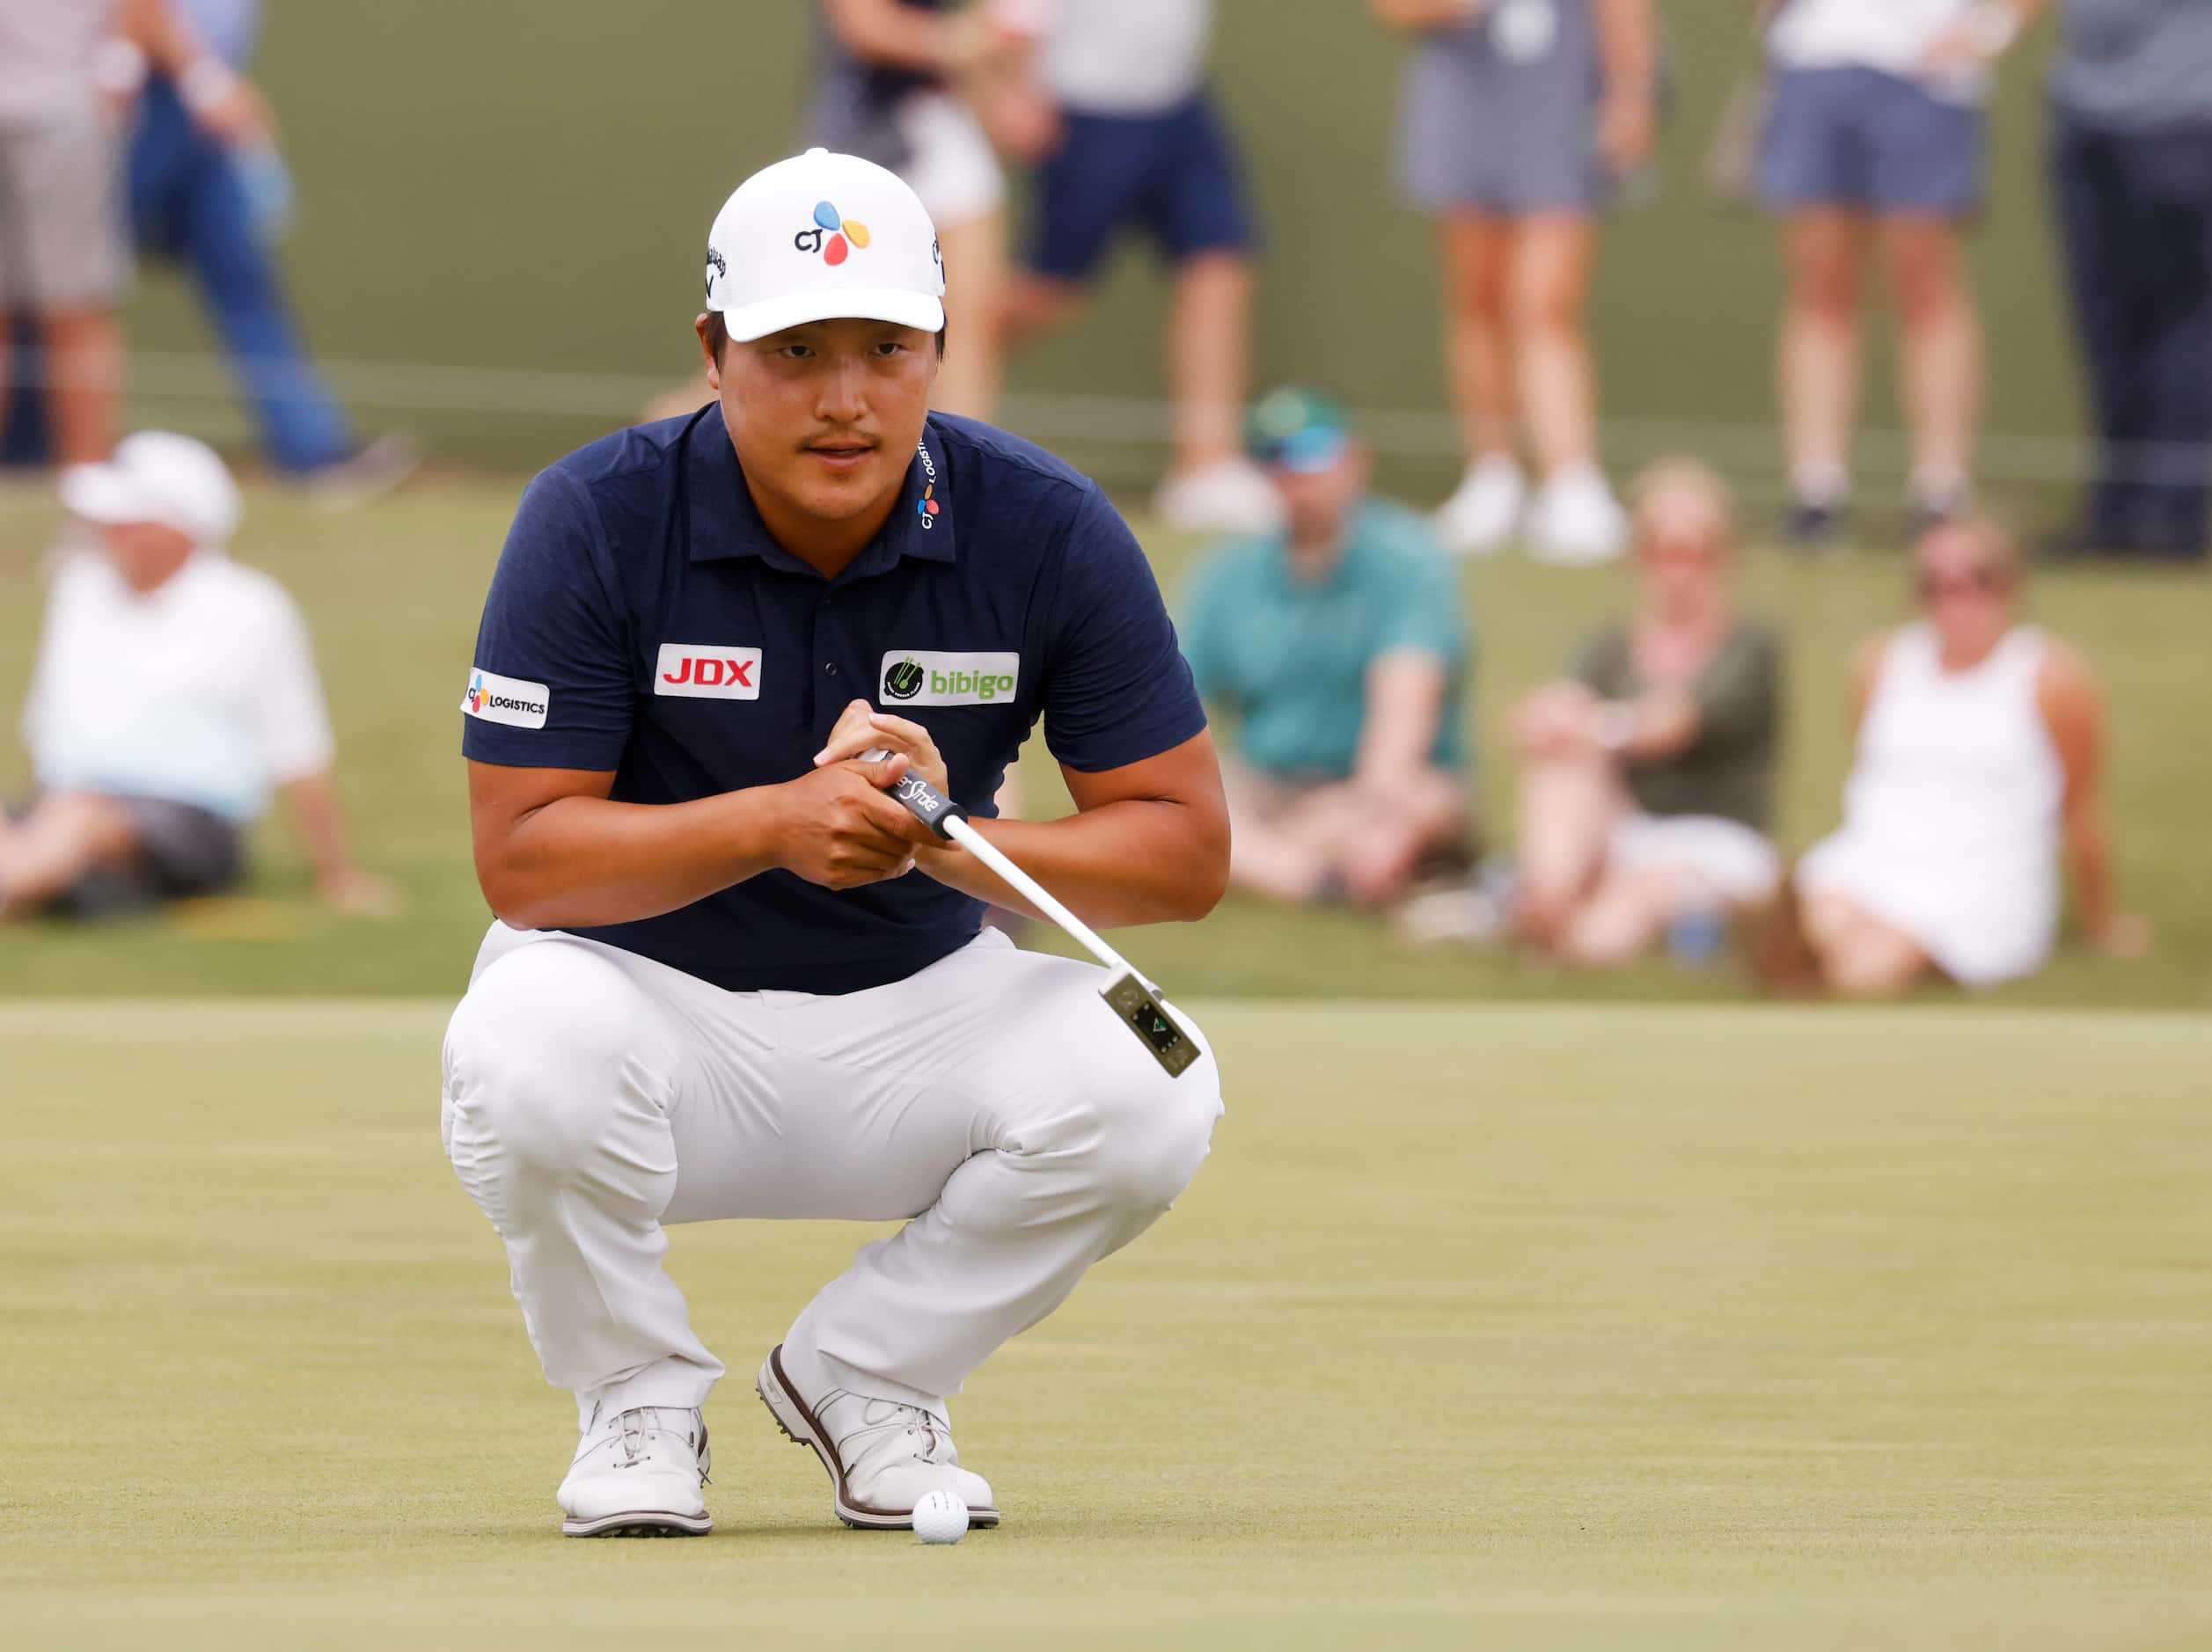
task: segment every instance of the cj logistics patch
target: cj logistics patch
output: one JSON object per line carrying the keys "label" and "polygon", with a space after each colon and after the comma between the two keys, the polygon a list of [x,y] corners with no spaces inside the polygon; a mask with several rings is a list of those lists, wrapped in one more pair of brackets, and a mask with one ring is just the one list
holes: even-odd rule
{"label": "cj logistics patch", "polygon": [[523,728],[541,729],[546,725],[550,699],[547,684],[497,675],[475,668],[460,707],[465,714],[480,720]]}
{"label": "cj logistics patch", "polygon": [[884,700],[890,705],[946,705],[1003,703],[1013,699],[1016,691],[1020,655],[1014,652],[957,652],[892,650],[883,654],[879,679]]}

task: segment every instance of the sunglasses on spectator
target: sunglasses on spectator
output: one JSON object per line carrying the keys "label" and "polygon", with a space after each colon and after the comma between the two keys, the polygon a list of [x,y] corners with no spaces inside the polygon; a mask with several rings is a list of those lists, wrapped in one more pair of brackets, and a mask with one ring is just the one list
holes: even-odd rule
{"label": "sunglasses on spectator", "polygon": [[1984,565],[1963,574],[1949,574],[1923,573],[1917,578],[1916,588],[1922,601],[1935,601],[1949,597],[1968,596],[1995,596],[2003,593],[2011,583],[2009,575],[1999,568]]}

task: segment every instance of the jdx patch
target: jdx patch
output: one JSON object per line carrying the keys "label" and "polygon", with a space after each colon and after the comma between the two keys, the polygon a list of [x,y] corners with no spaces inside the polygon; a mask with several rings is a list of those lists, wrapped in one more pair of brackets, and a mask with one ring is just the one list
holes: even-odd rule
{"label": "jdx patch", "polygon": [[662,696],[742,700],[758,699],[760,690],[762,652],[759,648],[698,644],[667,643],[661,646],[656,669],[654,692]]}

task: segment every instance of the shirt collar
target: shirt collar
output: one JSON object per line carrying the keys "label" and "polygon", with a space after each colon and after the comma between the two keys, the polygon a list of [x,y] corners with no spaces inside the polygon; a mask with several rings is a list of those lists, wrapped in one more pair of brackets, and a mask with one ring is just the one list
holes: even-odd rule
{"label": "shirt collar", "polygon": [[[751,557],[785,571],[815,574],[816,570],[774,543],[752,500],[717,404],[710,404],[686,430],[690,561]],[[932,420],[910,464],[899,500],[878,536],[838,577],[839,581],[887,572],[903,558],[948,563],[956,560],[954,519],[939,429]]]}

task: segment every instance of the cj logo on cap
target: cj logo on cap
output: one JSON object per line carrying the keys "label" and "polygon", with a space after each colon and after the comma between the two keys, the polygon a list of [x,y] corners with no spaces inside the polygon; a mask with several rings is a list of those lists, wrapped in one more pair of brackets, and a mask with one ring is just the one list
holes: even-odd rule
{"label": "cj logo on cap", "polygon": [[866,249],[871,242],[868,227],[856,220],[845,220],[831,201],[819,201],[813,210],[813,226],[798,232],[794,238],[795,249],[807,252],[819,252],[825,263],[834,267],[846,262],[852,249]]}

